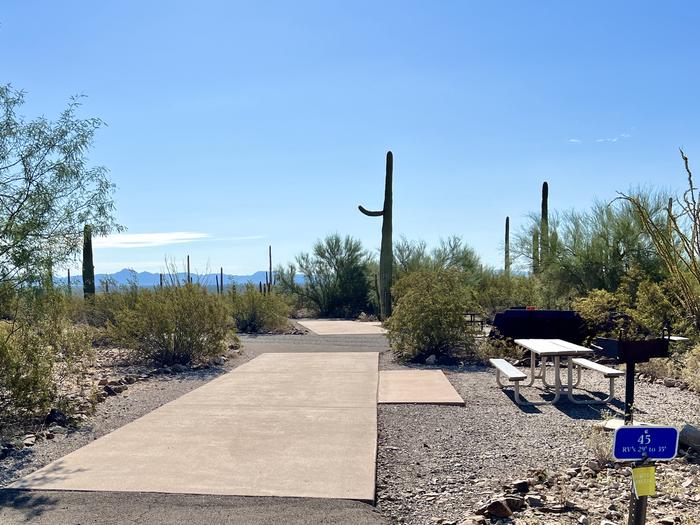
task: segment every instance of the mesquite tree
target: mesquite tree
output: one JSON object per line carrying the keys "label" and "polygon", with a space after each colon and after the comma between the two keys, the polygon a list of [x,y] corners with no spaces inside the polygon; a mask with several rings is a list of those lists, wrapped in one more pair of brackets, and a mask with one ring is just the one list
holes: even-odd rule
{"label": "mesquite tree", "polygon": [[88,167],[86,154],[92,142],[95,131],[102,126],[102,121],[95,118],[80,119],[75,115],[80,102],[74,97],[55,122],[43,117],[28,121],[18,113],[24,101],[24,93],[6,85],[0,85],[0,194],[0,283],[35,282],[43,276],[50,265],[59,266],[80,251],[84,224],[91,224],[94,234],[105,234],[115,228],[119,229],[114,220],[112,194],[114,188],[104,167]]}

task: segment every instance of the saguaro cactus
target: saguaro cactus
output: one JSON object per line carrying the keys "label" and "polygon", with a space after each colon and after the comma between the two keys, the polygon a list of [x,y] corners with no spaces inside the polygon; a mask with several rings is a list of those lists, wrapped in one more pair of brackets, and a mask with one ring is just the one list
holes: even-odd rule
{"label": "saguaro cactus", "polygon": [[541,213],[540,236],[540,262],[543,267],[549,262],[550,256],[549,222],[548,221],[548,183],[545,181],[542,186]]}
{"label": "saguaro cactus", "polygon": [[371,217],[383,216],[382,229],[382,235],[380,255],[379,281],[380,315],[383,320],[391,316],[392,307],[391,300],[391,291],[393,267],[392,215],[392,211],[393,195],[392,191],[393,171],[393,154],[389,150],[386,155],[386,170],[384,204],[382,211],[369,211],[362,206],[358,206],[359,210],[364,214]]}
{"label": "saguaro cactus", "polygon": [[269,278],[268,291],[270,291],[272,287],[273,283],[273,278],[272,257],[272,248],[270,244],[268,249],[269,263]]}
{"label": "saguaro cactus", "polygon": [[92,298],[95,294],[95,281],[93,260],[92,239],[92,233],[91,226],[85,224],[84,228],[83,251],[82,271],[83,287],[84,298]]}
{"label": "saguaro cactus", "polygon": [[539,239],[539,233],[536,227],[532,235],[532,270],[533,274],[538,274],[540,267]]}
{"label": "saguaro cactus", "polygon": [[504,250],[504,273],[506,276],[510,275],[510,258],[509,235],[510,228],[509,219],[508,215],[505,220],[505,227]]}

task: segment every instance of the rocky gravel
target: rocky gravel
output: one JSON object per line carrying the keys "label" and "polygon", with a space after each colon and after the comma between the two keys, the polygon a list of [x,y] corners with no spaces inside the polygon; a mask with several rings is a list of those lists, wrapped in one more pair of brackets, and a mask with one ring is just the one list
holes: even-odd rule
{"label": "rocky gravel", "polygon": [[[466,402],[466,407],[418,405],[379,405],[377,505],[380,511],[398,523],[427,524],[513,523],[518,524],[599,524],[604,520],[616,525],[627,514],[623,504],[629,496],[629,469],[621,469],[602,461],[596,476],[591,476],[586,464],[604,456],[613,436],[599,428],[604,421],[622,413],[622,402],[601,407],[562,403],[552,406],[522,408],[515,404],[511,395],[497,387],[493,370],[479,366],[443,368],[447,377]],[[659,494],[673,486],[672,494],[650,500],[653,519],[678,519],[677,523],[693,524],[700,505],[700,485],[695,455],[660,467]],[[697,426],[700,421],[700,395],[659,383],[638,382],[635,399],[639,421],[680,426],[687,422]],[[529,478],[536,507],[528,505],[524,497],[521,511],[504,515],[475,514],[490,502],[501,500],[512,491],[512,481]],[[584,370],[583,388],[603,394],[608,381]],[[379,363],[385,370],[402,368],[387,352]],[[533,401],[539,397],[540,389],[523,388],[524,396]],[[624,398],[624,385],[618,380],[617,399]]]}

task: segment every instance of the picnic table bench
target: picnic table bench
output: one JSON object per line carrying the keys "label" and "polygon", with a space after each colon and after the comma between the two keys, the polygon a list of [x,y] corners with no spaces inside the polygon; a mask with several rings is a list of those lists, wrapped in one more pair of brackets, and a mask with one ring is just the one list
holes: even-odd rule
{"label": "picnic table bench", "polygon": [[[560,400],[561,394],[565,391],[570,402],[578,404],[606,404],[614,397],[614,379],[623,375],[622,371],[596,363],[586,358],[593,355],[593,350],[559,339],[516,339],[515,343],[530,351],[530,373],[529,382],[524,386],[532,386],[536,379],[540,379],[546,388],[553,388],[555,396],[551,401],[532,402],[523,400],[520,395],[520,383],[527,380],[528,376],[503,359],[490,359],[490,364],[496,368],[496,374],[497,384],[502,388],[507,387],[501,381],[501,375],[505,376],[513,385],[516,403],[520,405],[533,405],[554,404]],[[598,372],[610,380],[610,393],[605,399],[594,399],[578,400],[573,397],[573,389],[579,385],[583,368]],[[554,383],[549,383],[547,379],[547,359],[552,359],[553,363]],[[564,386],[561,378],[562,359],[567,369],[566,380]],[[538,372],[536,360],[539,355],[540,365]],[[575,368],[577,376],[575,383],[573,379]]]}

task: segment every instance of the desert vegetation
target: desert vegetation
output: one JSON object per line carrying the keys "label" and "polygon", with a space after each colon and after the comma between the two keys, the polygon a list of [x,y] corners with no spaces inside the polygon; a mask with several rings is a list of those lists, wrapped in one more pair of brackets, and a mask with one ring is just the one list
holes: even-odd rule
{"label": "desert vegetation", "polygon": [[[356,238],[335,233],[318,240],[308,252],[300,252],[293,262],[269,272],[266,284],[227,287],[217,281],[216,294],[203,283],[181,282],[173,268],[155,289],[140,288],[136,282],[120,286],[109,282],[95,283],[91,237],[121,230],[113,215],[112,185],[104,168],[88,166],[85,155],[102,121],[76,117],[77,99],[54,121],[43,118],[28,122],[18,116],[24,95],[5,85],[0,90],[3,109],[0,136],[0,183],[3,187],[0,217],[0,405],[5,418],[44,414],[51,406],[69,410],[67,392],[86,388],[81,379],[99,345],[117,345],[130,350],[133,359],[165,365],[204,364],[236,341],[235,332],[262,333],[286,330],[290,315],[383,319],[394,351],[403,360],[423,360],[432,354],[443,363],[509,353],[507,341],[477,342],[477,324],[466,322],[467,311],[488,321],[498,312],[513,306],[578,310],[598,335],[625,333],[629,337],[652,337],[664,329],[690,338],[693,344],[678,348],[672,359],[646,366],[649,374],[678,377],[700,389],[700,352],[695,346],[700,326],[699,205],[688,158],[681,153],[689,188],[679,197],[647,189],[622,194],[612,202],[597,202],[588,210],[557,210],[549,205],[550,187],[545,181],[538,209],[519,224],[506,216],[503,267],[487,267],[461,236],[449,235],[432,248],[420,240],[393,237],[392,208],[393,155],[387,155],[384,207],[378,212],[359,207],[365,215],[382,217],[382,247],[378,258]],[[83,298],[54,283],[54,270],[79,257],[83,267]]]}

